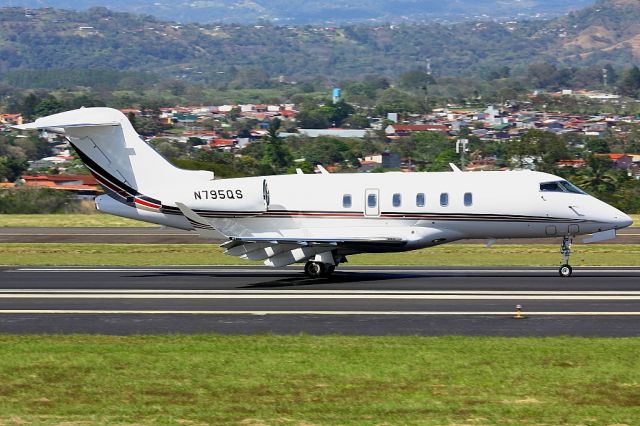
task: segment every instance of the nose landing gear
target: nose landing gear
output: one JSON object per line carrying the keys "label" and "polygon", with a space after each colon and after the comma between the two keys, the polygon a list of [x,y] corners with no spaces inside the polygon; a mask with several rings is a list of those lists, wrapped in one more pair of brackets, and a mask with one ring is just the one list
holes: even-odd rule
{"label": "nose landing gear", "polygon": [[560,276],[565,277],[570,277],[572,274],[572,268],[569,264],[569,260],[571,252],[572,236],[564,236],[560,251],[563,257],[562,265],[559,269]]}

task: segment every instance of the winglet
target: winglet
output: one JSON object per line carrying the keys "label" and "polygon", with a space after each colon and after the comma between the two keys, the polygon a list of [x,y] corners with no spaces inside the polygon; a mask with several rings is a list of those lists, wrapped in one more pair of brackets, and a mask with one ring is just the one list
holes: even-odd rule
{"label": "winglet", "polygon": [[452,171],[458,173],[462,172],[462,170],[457,166],[453,163],[449,163],[450,168],[451,166]]}
{"label": "winglet", "polygon": [[329,173],[320,163],[319,165],[318,163],[317,168],[320,172],[320,174],[329,174]]}
{"label": "winglet", "polygon": [[219,238],[221,234],[214,229],[207,221],[191,209],[184,204],[179,202],[175,203],[178,208],[191,224],[198,233],[200,237],[207,238]]}

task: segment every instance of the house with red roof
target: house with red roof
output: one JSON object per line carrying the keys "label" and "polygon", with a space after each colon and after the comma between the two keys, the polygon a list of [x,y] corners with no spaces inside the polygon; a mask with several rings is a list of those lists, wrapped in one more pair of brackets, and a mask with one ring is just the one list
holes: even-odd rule
{"label": "house with red roof", "polygon": [[76,198],[92,198],[98,195],[102,192],[96,179],[90,175],[24,175],[17,181],[26,187],[39,187],[72,192]]}
{"label": "house with red roof", "polygon": [[21,113],[16,113],[18,114],[0,114],[0,124],[13,125],[22,125],[23,123],[23,119]]}

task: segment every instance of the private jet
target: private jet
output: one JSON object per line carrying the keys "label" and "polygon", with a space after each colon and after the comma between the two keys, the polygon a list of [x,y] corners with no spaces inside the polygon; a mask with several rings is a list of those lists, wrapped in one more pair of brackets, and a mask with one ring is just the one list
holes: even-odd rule
{"label": "private jet", "polygon": [[125,115],[111,108],[83,108],[40,118],[32,123],[16,126],[20,130],[44,130],[62,135],[69,141],[81,159],[105,190],[105,194],[96,198],[96,207],[101,212],[180,229],[194,231],[203,237],[224,236],[227,240],[222,246],[227,254],[249,260],[259,260],[272,267],[281,267],[296,263],[305,263],[305,273],[311,277],[327,277],[352,254],[402,252],[436,246],[465,239],[486,239],[489,245],[498,239],[562,237],[560,276],[571,277],[570,257],[572,240],[578,235],[593,234],[584,242],[596,242],[615,238],[617,230],[633,224],[631,218],[619,210],[589,195],[568,181],[552,174],[529,171],[464,172],[452,165],[452,172],[361,174],[299,174],[223,179],[214,179],[213,172],[184,170],[173,166],[138,135]]}

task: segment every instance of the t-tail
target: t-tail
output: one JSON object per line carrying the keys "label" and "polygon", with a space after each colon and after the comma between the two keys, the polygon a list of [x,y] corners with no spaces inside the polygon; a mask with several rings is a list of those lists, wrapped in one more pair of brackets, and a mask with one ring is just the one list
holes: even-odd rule
{"label": "t-tail", "polygon": [[68,139],[80,158],[103,187],[108,195],[97,197],[96,207],[103,212],[184,229],[193,229],[191,225],[182,214],[167,215],[162,213],[163,207],[162,199],[168,188],[186,184],[192,186],[212,181],[214,177],[212,172],[183,170],[174,166],[159,154],[139,136],[126,116],[120,111],[109,108],[82,108],[37,119],[35,122],[14,127],[22,130],[39,129],[63,135]]}

